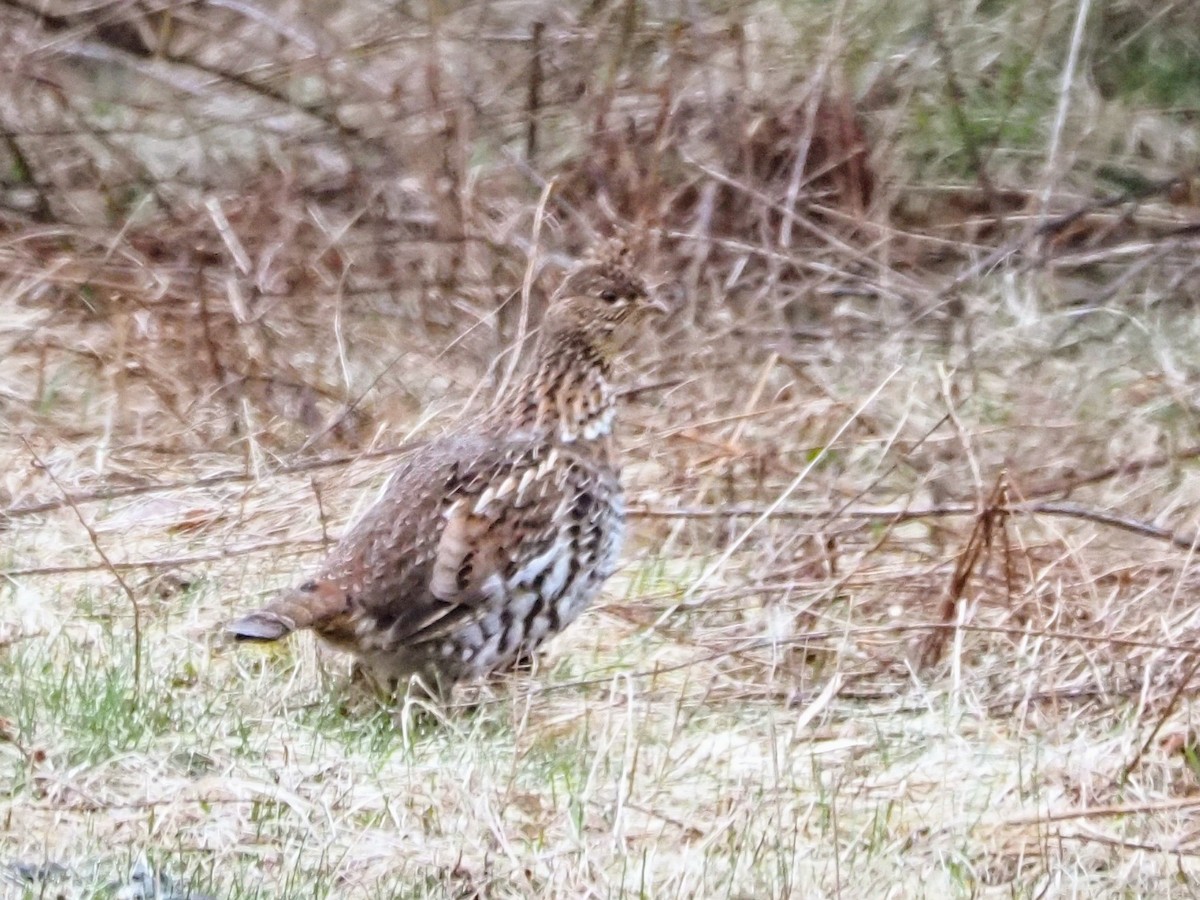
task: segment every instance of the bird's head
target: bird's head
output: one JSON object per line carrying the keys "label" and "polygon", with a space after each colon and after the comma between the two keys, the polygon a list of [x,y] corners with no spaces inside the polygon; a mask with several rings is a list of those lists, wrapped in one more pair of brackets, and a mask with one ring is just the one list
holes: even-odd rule
{"label": "bird's head", "polygon": [[594,249],[570,271],[552,299],[543,324],[545,339],[552,342],[565,337],[580,338],[609,358],[637,333],[637,326],[651,314],[670,315],[673,306],[647,286],[636,270],[630,248],[622,239],[607,242]]}

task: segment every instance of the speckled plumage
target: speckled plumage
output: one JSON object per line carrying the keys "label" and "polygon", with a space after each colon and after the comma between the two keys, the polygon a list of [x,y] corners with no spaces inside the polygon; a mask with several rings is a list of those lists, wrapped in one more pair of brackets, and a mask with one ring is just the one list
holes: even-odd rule
{"label": "speckled plumage", "polygon": [[665,311],[630,269],[624,249],[612,245],[570,273],[548,308],[531,373],[479,421],[415,449],[401,464],[379,498],[338,544],[315,577],[227,627],[237,639],[274,641],[297,629],[311,628],[330,643],[355,654],[377,681],[396,690],[416,675],[427,689],[444,693],[457,681],[511,665],[578,618],[616,566],[626,522],[613,434],[614,398],[610,383],[611,357],[647,310]]}

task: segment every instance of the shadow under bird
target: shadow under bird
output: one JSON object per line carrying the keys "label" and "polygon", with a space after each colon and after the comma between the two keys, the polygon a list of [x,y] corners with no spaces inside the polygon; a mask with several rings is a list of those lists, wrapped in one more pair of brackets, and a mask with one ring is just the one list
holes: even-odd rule
{"label": "shadow under bird", "polygon": [[616,567],[625,527],[625,510],[613,433],[615,400],[611,379],[614,356],[649,313],[669,314],[668,304],[650,294],[623,245],[611,242],[578,263],[555,293],[543,321],[531,373],[479,419],[408,453],[379,498],[332,551],[318,573],[265,606],[229,624],[226,629],[239,640],[274,641],[300,629],[312,629],[333,646],[354,653],[371,678],[387,691],[404,691],[414,679],[433,695],[445,696],[455,683],[513,665],[580,616]]}

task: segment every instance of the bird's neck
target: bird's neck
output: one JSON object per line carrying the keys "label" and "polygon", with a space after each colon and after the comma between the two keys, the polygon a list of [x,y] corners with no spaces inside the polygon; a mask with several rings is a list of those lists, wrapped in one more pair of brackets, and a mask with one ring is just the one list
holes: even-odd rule
{"label": "bird's neck", "polygon": [[539,435],[564,443],[602,441],[606,443],[612,432],[615,406],[610,380],[610,364],[605,354],[583,335],[566,333],[553,336],[538,346],[535,367],[501,405],[500,420],[506,427]]}

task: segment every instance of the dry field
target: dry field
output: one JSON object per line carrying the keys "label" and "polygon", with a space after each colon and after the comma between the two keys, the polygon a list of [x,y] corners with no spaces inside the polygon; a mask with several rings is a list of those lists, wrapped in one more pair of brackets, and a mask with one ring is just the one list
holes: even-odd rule
{"label": "dry field", "polygon": [[[0,898],[23,898],[1163,897],[1200,895],[1200,731],[1191,720],[1200,660],[1200,316],[1200,13],[1191,3],[1114,0],[975,2],[607,3],[320,4],[116,2],[0,5],[8,57],[0,73]],[[656,279],[686,297],[685,310],[623,357],[621,431],[634,521],[623,569],[590,612],[528,670],[462,689],[449,709],[389,708],[349,678],[348,661],[303,638],[272,648],[227,645],[221,623],[304,573],[372,497],[405,441],[435,434],[495,395],[566,259],[617,226],[642,229]]]}

